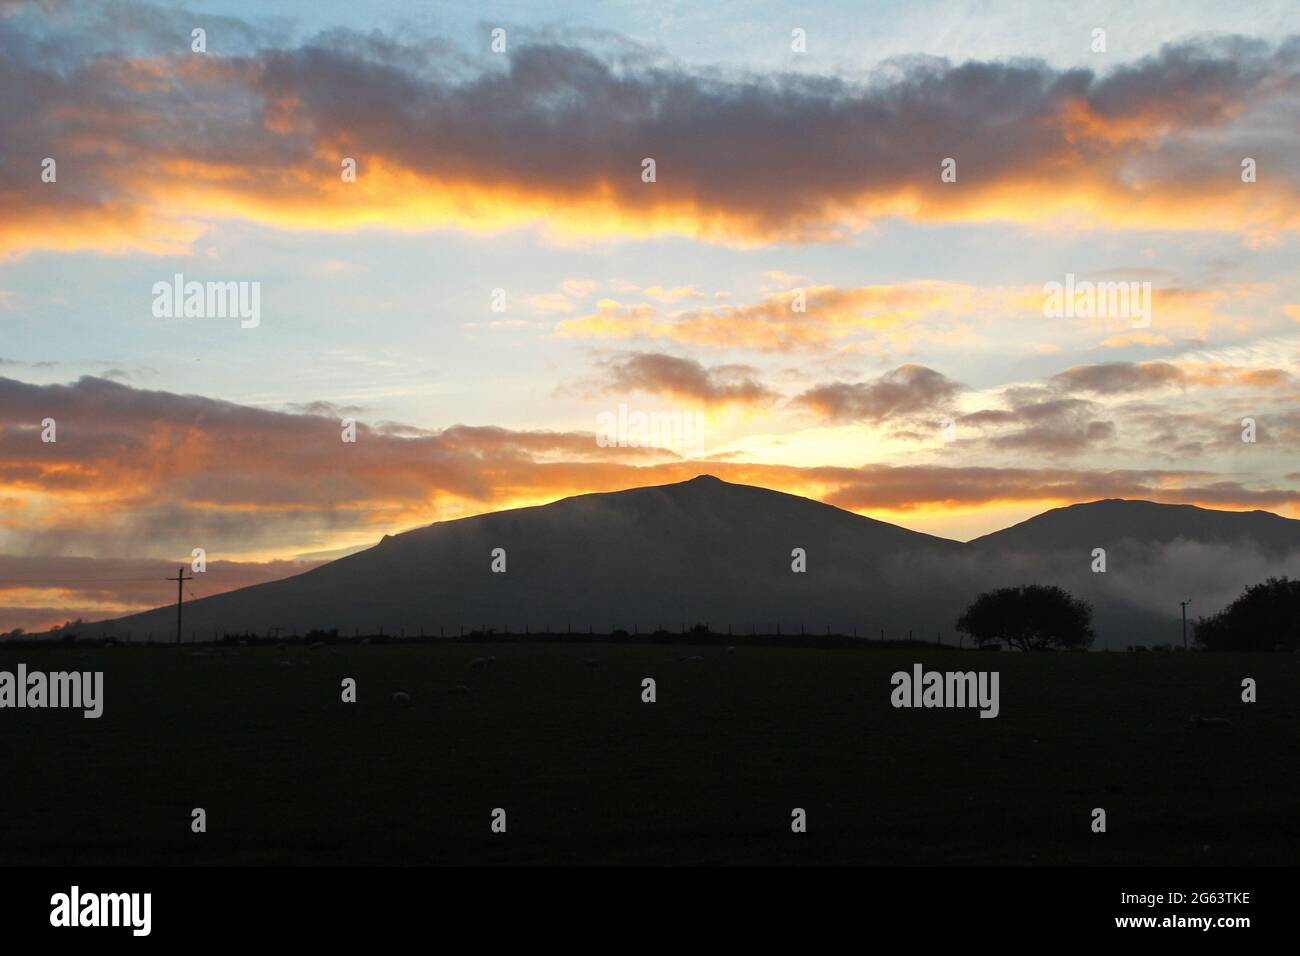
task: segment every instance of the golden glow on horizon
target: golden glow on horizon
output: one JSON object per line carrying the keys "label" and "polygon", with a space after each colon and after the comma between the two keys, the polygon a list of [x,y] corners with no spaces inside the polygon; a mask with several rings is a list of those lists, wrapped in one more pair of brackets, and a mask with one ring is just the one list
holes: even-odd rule
{"label": "golden glow on horizon", "polygon": [[172,255],[187,250],[207,223],[235,219],[288,230],[352,231],[375,228],[406,232],[451,228],[484,235],[522,227],[540,227],[559,241],[642,239],[669,235],[747,248],[778,242],[841,240],[887,217],[930,223],[1002,222],[1106,229],[1232,230],[1267,244],[1281,232],[1300,229],[1300,195],[1280,184],[1247,189],[1211,184],[1126,188],[1087,169],[1064,167],[1048,177],[1020,171],[1001,180],[948,190],[897,183],[825,201],[803,210],[769,210],[702,202],[690,191],[641,183],[634,168],[624,183],[604,179],[561,187],[542,183],[477,180],[472,172],[435,179],[382,156],[362,155],[357,181],[345,184],[340,177],[340,158],[361,151],[341,146],[320,150],[309,163],[289,168],[249,168],[240,164],[173,155],[152,161],[149,171],[118,171],[119,195],[100,206],[28,207],[18,197],[0,229],[0,255],[36,248]]}

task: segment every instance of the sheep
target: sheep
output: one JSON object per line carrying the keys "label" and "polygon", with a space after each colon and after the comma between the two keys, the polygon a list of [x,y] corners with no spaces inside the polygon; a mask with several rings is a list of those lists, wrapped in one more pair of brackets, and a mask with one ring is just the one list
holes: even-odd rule
{"label": "sheep", "polygon": [[403,704],[409,703],[411,700],[410,694],[404,691],[397,691],[392,693],[391,698],[394,703]]}
{"label": "sheep", "polygon": [[1201,729],[1231,729],[1233,725],[1232,721],[1226,718],[1220,717],[1204,717],[1197,715],[1193,715],[1188,719],[1194,728]]}
{"label": "sheep", "polygon": [[470,662],[469,666],[477,672],[494,665],[496,660],[494,655],[486,658],[480,657],[474,659]]}

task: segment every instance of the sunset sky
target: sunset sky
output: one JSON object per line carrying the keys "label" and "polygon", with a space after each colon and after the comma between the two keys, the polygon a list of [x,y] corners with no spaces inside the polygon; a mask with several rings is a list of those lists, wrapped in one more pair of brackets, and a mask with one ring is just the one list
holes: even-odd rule
{"label": "sunset sky", "polygon": [[[167,603],[164,578],[201,546],[212,563],[193,596],[280,576],[424,523],[584,493],[681,480],[703,473],[806,495],[918,530],[965,540],[1063,504],[1119,496],[1300,516],[1300,8],[1293,0],[1224,7],[1221,0],[1152,3],[822,2],[397,3],[392,0],[171,4],[0,1],[0,632]],[[191,281],[259,283],[260,324],[227,317],[157,317],[154,285]],[[605,448],[597,423],[622,405],[632,412],[705,416],[702,449]],[[1149,316],[1047,314],[1045,285],[1072,282],[1150,283]],[[341,441],[343,418],[356,419],[357,442]],[[57,441],[42,441],[42,420],[55,419]],[[191,50],[194,29],[206,30],[206,53]]]}

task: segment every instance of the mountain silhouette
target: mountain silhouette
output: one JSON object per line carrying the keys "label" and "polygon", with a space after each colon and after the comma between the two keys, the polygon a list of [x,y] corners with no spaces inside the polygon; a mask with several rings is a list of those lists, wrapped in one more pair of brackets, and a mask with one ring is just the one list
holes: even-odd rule
{"label": "mountain silhouette", "polygon": [[[299,575],[185,603],[184,639],[210,639],[214,633],[305,633],[313,629],[455,636],[463,630],[559,631],[676,630],[702,623],[723,632],[841,633],[957,642],[954,620],[982,589],[1008,584],[1059,583],[1095,604],[1101,646],[1175,641],[1178,602],[1199,574],[1213,572],[1216,585],[1229,600],[1266,567],[1282,567],[1281,553],[1300,553],[1299,522],[1261,513],[1238,514],[1147,502],[1105,501],[1055,510],[967,544],[922,534],[799,496],[703,476],[674,484],[571,497],[548,504],[446,521],[387,537],[375,546]],[[86,633],[170,640],[175,628],[175,605],[86,627]],[[1247,556],[1240,585],[1224,573],[1228,553]],[[1093,573],[1093,548],[1107,548],[1108,571]],[[792,571],[795,548],[806,554],[806,572]],[[492,571],[496,549],[504,550],[505,573]]]}
{"label": "mountain silhouette", "polygon": [[1210,545],[1248,545],[1279,556],[1300,551],[1300,522],[1263,511],[1243,512],[1223,512],[1182,504],[1163,504],[1140,500],[1106,499],[1051,510],[1008,528],[978,538],[970,543],[978,547],[1023,551],[1047,551],[1069,546],[1090,547],[1106,542],[1132,541],[1147,545],[1184,541]]}
{"label": "mountain silhouette", "polygon": [[1217,612],[1250,585],[1276,575],[1294,575],[1300,562],[1300,522],[1265,512],[1224,512],[1183,504],[1165,504],[1139,500],[1108,499],[1054,509],[1003,530],[972,540],[970,547],[981,554],[986,568],[982,579],[989,585],[1017,584],[1032,580],[1060,585],[1093,604],[1099,647],[1117,647],[1129,644],[1182,644],[1179,601],[1191,599],[1190,617]]}

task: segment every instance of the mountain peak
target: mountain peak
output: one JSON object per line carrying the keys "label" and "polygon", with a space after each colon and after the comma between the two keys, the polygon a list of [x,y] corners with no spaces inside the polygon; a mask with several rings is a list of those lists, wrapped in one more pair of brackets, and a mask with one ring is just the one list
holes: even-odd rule
{"label": "mountain peak", "polygon": [[698,486],[700,487],[721,485],[729,483],[713,475],[705,473],[679,483],[683,485]]}

